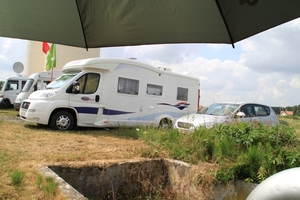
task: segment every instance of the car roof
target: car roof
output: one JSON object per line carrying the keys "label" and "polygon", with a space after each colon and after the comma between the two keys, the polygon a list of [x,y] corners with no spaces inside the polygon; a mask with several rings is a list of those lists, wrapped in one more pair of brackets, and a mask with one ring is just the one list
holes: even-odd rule
{"label": "car roof", "polygon": [[217,104],[234,104],[243,105],[248,104],[261,105],[265,106],[270,107],[270,106],[264,104],[252,102],[240,102],[234,101],[236,102],[217,102],[210,105]]}

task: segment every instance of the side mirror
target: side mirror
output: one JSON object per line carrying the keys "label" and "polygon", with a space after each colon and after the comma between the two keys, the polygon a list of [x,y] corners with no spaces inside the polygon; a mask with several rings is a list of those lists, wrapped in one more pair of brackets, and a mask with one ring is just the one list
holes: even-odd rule
{"label": "side mirror", "polygon": [[73,94],[77,94],[80,93],[80,84],[76,81],[75,80],[72,84],[72,92]]}
{"label": "side mirror", "polygon": [[246,116],[244,112],[239,111],[236,115],[236,117],[242,118]]}

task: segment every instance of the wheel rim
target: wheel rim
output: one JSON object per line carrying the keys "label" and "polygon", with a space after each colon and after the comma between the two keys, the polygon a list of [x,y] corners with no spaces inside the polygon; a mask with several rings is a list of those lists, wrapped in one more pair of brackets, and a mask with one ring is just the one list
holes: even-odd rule
{"label": "wheel rim", "polygon": [[169,129],[171,126],[170,121],[167,119],[163,119],[160,124],[160,128],[165,129]]}
{"label": "wheel rim", "polygon": [[69,117],[65,115],[62,115],[58,117],[56,121],[56,124],[57,128],[61,130],[65,130],[69,128],[71,121],[70,123],[70,119]]}

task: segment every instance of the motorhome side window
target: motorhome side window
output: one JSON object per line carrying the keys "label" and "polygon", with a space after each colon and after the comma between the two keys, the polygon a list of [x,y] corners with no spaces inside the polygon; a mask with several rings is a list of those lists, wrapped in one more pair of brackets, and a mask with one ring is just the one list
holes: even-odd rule
{"label": "motorhome side window", "polygon": [[134,95],[138,95],[139,85],[139,80],[130,79],[126,78],[119,77],[118,82],[118,87],[117,89],[118,93]]}
{"label": "motorhome side window", "polygon": [[77,80],[79,84],[80,88],[80,94],[91,94],[96,92],[97,90],[100,78],[100,75],[95,73],[89,73],[84,75]]}
{"label": "motorhome side window", "polygon": [[5,89],[6,91],[9,90],[18,90],[19,82],[17,81],[8,81],[8,82]]}
{"label": "motorhome side window", "polygon": [[162,96],[162,91],[163,87],[158,85],[148,84],[147,85],[147,94],[153,95]]}
{"label": "motorhome side window", "polygon": [[177,90],[177,100],[187,101],[188,99],[188,90],[189,89],[185,88],[178,87]]}

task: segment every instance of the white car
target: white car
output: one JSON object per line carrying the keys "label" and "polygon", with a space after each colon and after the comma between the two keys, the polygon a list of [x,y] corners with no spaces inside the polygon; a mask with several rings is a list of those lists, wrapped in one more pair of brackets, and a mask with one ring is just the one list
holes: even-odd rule
{"label": "white car", "polygon": [[273,109],[270,107],[265,105],[253,103],[216,103],[204,108],[197,113],[184,116],[180,118],[175,121],[174,128],[182,132],[192,132],[201,126],[205,126],[207,128],[211,128],[219,124],[226,123],[231,123],[237,120],[243,122],[255,121],[260,122],[266,125],[274,126],[278,124],[279,120]]}

